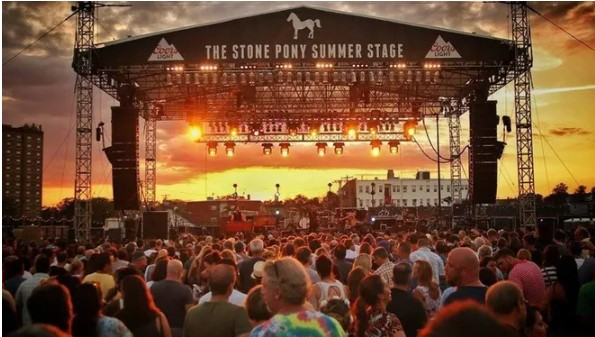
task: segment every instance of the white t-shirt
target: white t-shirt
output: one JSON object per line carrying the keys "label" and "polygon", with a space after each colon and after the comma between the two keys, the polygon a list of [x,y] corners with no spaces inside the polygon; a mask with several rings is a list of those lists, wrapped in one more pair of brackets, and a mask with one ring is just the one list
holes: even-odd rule
{"label": "white t-shirt", "polygon": [[[247,296],[247,295],[235,289],[234,289],[228,300],[231,303],[240,306],[244,307],[244,302]],[[201,297],[198,304],[202,304],[211,300],[212,294],[212,292],[208,292],[208,293]]]}

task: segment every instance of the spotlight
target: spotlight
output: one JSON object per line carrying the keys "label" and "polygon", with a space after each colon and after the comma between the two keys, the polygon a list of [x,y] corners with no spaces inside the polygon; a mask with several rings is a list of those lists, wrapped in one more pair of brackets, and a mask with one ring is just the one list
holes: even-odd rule
{"label": "spotlight", "polygon": [[192,125],[191,124],[189,133],[192,140],[196,142],[201,138],[203,134],[202,129],[200,126],[196,125]]}
{"label": "spotlight", "polygon": [[234,156],[235,144],[234,142],[227,142],[225,143],[226,151],[226,155],[230,157]]}
{"label": "spotlight", "polygon": [[239,128],[237,123],[230,123],[229,126],[229,132],[231,136],[237,136],[239,132]]}
{"label": "spotlight", "polygon": [[209,142],[208,144],[207,142],[207,147],[208,155],[211,156],[215,156],[217,153],[217,142]]}
{"label": "spotlight", "polygon": [[287,157],[289,153],[289,149],[290,145],[289,143],[281,143],[279,144],[280,148],[281,156],[283,157]]}
{"label": "spotlight", "polygon": [[358,125],[358,123],[356,122],[350,121],[352,122],[347,122],[346,125],[345,131],[348,136],[351,137],[355,137],[357,133]]}
{"label": "spotlight", "polygon": [[295,136],[297,133],[299,126],[297,123],[293,122],[288,122],[287,125],[287,129],[288,133],[292,136]]}
{"label": "spotlight", "polygon": [[334,151],[336,155],[342,155],[344,151],[344,145],[346,145],[342,142],[337,142],[333,144],[334,146]]}
{"label": "spotlight", "polygon": [[316,137],[318,134],[320,130],[321,124],[317,122],[313,122],[315,123],[311,123],[309,127],[310,133],[310,134],[312,137]]}
{"label": "spotlight", "polygon": [[399,149],[400,142],[396,140],[394,140],[388,142],[390,155],[391,154],[397,154]]}
{"label": "spotlight", "polygon": [[416,131],[417,121],[413,121],[411,120],[406,122],[405,122],[403,131],[404,135],[407,140],[411,140],[413,136],[414,136]]}
{"label": "spotlight", "polygon": [[263,149],[263,154],[266,155],[270,155],[272,154],[272,150],[273,144],[271,143],[264,143],[263,145],[262,143]]}
{"label": "spotlight", "polygon": [[379,130],[379,123],[375,121],[374,121],[367,123],[368,132],[373,135],[377,134]]}
{"label": "spotlight", "polygon": [[252,133],[255,136],[259,136],[262,132],[263,134],[263,129],[262,124],[256,123],[250,125],[250,129]]}
{"label": "spotlight", "polygon": [[317,151],[318,155],[322,157],[323,156],[326,154],[326,150],[327,144],[325,143],[316,143]]}
{"label": "spotlight", "polygon": [[371,150],[372,156],[376,157],[380,155],[380,149],[382,144],[380,140],[372,140],[370,144],[372,148]]}

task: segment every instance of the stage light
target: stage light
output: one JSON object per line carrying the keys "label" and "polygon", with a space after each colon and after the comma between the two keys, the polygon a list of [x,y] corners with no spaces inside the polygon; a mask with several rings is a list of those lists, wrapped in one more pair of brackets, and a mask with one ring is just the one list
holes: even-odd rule
{"label": "stage light", "polygon": [[333,144],[334,146],[334,151],[336,155],[342,155],[344,151],[344,145],[346,145],[342,142],[337,142]]}
{"label": "stage light", "polygon": [[226,155],[230,157],[234,156],[235,144],[234,142],[227,142],[225,143],[226,151]]}
{"label": "stage light", "polygon": [[254,123],[250,125],[250,129],[252,133],[255,136],[259,136],[262,132],[263,134],[263,128],[262,124],[258,123]]}
{"label": "stage light", "polygon": [[372,148],[371,151],[372,156],[376,157],[380,155],[380,148],[382,144],[381,141],[377,140],[373,140],[370,144]]}
{"label": "stage light", "polygon": [[379,130],[379,123],[375,121],[373,121],[367,123],[368,132],[373,135],[377,134]]}
{"label": "stage light", "polygon": [[318,155],[322,157],[323,156],[325,156],[326,152],[327,143],[316,143],[317,151]]}
{"label": "stage light", "polygon": [[289,153],[289,149],[290,145],[289,143],[281,143],[279,144],[280,148],[281,156],[283,157],[287,157]]}
{"label": "stage light", "polygon": [[355,137],[357,133],[358,124],[357,122],[349,121],[351,122],[347,122],[345,128],[345,133],[350,137]]}
{"label": "stage light", "polygon": [[202,129],[200,126],[196,125],[190,125],[190,127],[189,134],[191,139],[196,142],[199,141],[203,134]]}
{"label": "stage light", "polygon": [[411,138],[415,135],[417,123],[416,121],[406,121],[404,125],[404,129],[403,131],[404,135],[407,140],[411,140]]}
{"label": "stage light", "polygon": [[211,156],[215,156],[217,153],[217,142],[209,142],[208,144],[207,142],[207,147],[208,155]]}
{"label": "stage light", "polygon": [[390,154],[397,154],[399,149],[400,142],[395,140],[393,141],[388,141],[389,149]]}
{"label": "stage light", "polygon": [[229,126],[229,132],[231,136],[237,136],[239,132],[239,128],[237,124],[238,123],[230,123]]}
{"label": "stage light", "polygon": [[270,155],[272,154],[272,150],[273,144],[271,143],[264,143],[263,145],[262,143],[263,149],[263,154],[266,155]]}
{"label": "stage light", "polygon": [[318,122],[312,122],[314,123],[310,123],[309,128],[310,135],[313,137],[316,137],[318,134],[320,130],[321,124]]}
{"label": "stage light", "polygon": [[292,136],[294,136],[297,134],[299,126],[297,123],[293,122],[289,122],[288,124],[287,122],[287,129],[288,133]]}

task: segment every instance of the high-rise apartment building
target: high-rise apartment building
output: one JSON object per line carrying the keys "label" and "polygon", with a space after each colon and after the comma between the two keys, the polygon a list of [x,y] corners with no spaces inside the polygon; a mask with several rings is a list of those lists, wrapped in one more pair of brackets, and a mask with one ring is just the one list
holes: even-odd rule
{"label": "high-rise apartment building", "polygon": [[[14,215],[20,217],[35,218],[40,216],[42,199],[42,184],[43,140],[44,136],[41,125],[27,124],[21,127],[13,127],[10,125],[3,124],[2,131],[2,167],[3,203],[8,203],[9,207],[13,207],[12,211]],[[8,209],[6,204],[4,209]]]}

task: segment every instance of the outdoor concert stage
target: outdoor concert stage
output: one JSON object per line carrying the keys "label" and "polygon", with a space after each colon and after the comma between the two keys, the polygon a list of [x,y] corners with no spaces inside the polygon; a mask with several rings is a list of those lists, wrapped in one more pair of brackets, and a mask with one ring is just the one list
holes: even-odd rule
{"label": "outdoor concert stage", "polygon": [[[122,107],[113,107],[112,128],[128,138],[118,140],[114,133],[114,143],[106,151],[114,167],[114,197],[117,209],[139,209],[138,188],[118,191],[119,182],[138,181],[138,116],[145,118],[149,126],[145,132],[147,160],[146,186],[149,203],[155,200],[156,121],[181,120],[201,127],[202,135],[196,142],[206,143],[211,150],[223,144],[228,151],[240,143],[261,143],[265,149],[278,145],[282,147],[295,142],[334,143],[336,147],[345,142],[366,142],[396,146],[401,142],[415,140],[403,130],[427,117],[449,119],[453,202],[461,202],[460,115],[470,110],[486,131],[471,140],[470,156],[470,185],[482,183],[495,200],[497,158],[494,152],[496,140],[495,104],[487,101],[489,95],[514,79],[515,54],[520,50],[512,41],[479,35],[309,7],[297,7],[284,10],[210,24],[181,28],[97,44],[92,51],[91,82],[119,101]],[[76,50],[74,64],[84,63],[89,54]],[[355,133],[345,132],[350,128],[356,129]]]}

